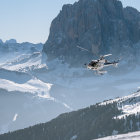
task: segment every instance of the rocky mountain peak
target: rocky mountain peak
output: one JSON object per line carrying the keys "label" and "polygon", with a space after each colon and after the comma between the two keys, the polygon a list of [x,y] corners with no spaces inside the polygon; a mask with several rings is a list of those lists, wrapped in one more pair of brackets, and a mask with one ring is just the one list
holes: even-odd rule
{"label": "rocky mountain peak", "polygon": [[[113,53],[113,55],[117,55],[125,52],[127,53],[132,52],[132,46],[140,41],[140,13],[136,10],[130,7],[124,8],[123,7],[121,2],[117,0],[80,0],[72,4],[64,5],[62,9],[56,18],[52,22],[50,30],[50,34],[48,39],[44,46],[43,51],[47,53],[49,59],[53,59],[58,58],[63,60],[69,63],[75,63],[75,60],[79,61],[84,62],[88,61],[94,57],[92,56],[97,56],[108,53]],[[76,46],[80,46],[89,50],[91,54],[81,50]]]}
{"label": "rocky mountain peak", "polygon": [[3,42],[0,38],[0,44],[3,44]]}
{"label": "rocky mountain peak", "polygon": [[4,43],[9,44],[13,44],[18,42],[14,39],[9,39],[11,40],[6,40],[6,42]]}

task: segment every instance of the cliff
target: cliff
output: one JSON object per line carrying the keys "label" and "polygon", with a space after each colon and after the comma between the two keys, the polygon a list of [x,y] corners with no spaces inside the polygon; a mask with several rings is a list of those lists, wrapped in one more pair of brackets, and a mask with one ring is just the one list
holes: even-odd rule
{"label": "cliff", "polygon": [[[87,61],[88,61],[94,57],[102,54],[111,53],[115,56],[127,55],[131,53],[135,54],[138,51],[133,46],[140,41],[140,13],[136,9],[129,7],[123,8],[122,3],[117,0],[80,0],[72,5],[70,4],[64,5],[62,9],[56,18],[52,22],[48,39],[45,44],[43,50],[47,55],[49,60],[53,59],[58,58],[72,64],[77,62],[82,64]],[[77,48],[78,45],[89,50],[92,53],[88,53]]]}

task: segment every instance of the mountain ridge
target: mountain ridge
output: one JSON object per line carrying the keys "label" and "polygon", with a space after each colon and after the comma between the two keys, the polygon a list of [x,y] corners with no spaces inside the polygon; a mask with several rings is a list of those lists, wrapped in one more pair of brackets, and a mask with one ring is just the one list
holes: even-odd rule
{"label": "mountain ridge", "polygon": [[[100,3],[104,0],[97,1],[88,0],[87,4],[82,0],[78,3],[75,3],[75,6],[72,5],[64,6],[60,14],[52,24],[54,24],[51,30],[58,29],[58,25],[64,30],[66,34],[61,34],[61,32],[53,32],[50,35],[54,41],[48,43],[50,46],[52,42],[57,45],[52,48],[46,50],[48,54],[48,60],[55,59],[52,61],[46,61],[46,57],[43,61],[42,59],[45,52],[41,53],[42,47],[37,46],[30,43],[22,43],[0,45],[0,67],[3,69],[0,69],[0,103],[1,109],[0,109],[2,116],[0,119],[0,133],[8,132],[8,131],[26,127],[38,123],[45,122],[55,117],[59,114],[74,109],[78,109],[103,100],[104,99],[113,98],[117,96],[127,95],[129,92],[133,92],[139,83],[139,67],[136,62],[140,59],[132,59],[139,54],[139,37],[136,33],[134,38],[132,40],[136,38],[137,46],[130,46],[134,44],[130,40],[126,41],[126,46],[122,49],[120,44],[120,48],[116,50],[112,48],[112,50],[118,52],[112,57],[123,55],[122,53],[118,55],[119,51],[126,53],[126,59],[121,60],[120,64],[118,69],[115,68],[115,73],[113,76],[109,67],[108,74],[101,76],[94,75],[93,71],[89,71],[84,67],[74,68],[65,63],[69,63],[83,65],[86,60],[88,60],[96,56],[91,56],[76,47],[77,43],[76,43],[79,39],[78,45],[82,45],[91,51],[91,43],[97,43],[94,47],[94,52],[96,55],[96,49],[98,52],[98,40],[96,41],[98,31],[107,31],[107,36],[113,34],[118,40],[121,30],[118,26],[121,22],[125,25],[122,18],[121,13],[117,12],[117,6],[121,7],[120,3],[117,4],[115,12],[111,5],[116,5],[114,0],[110,0],[113,2],[106,4]],[[139,34],[139,30],[133,26],[138,24],[139,14],[137,11],[128,8],[125,13],[127,16],[129,29]],[[107,22],[112,23],[111,26],[107,24],[107,28],[101,28],[100,20],[104,21],[107,16]],[[76,137],[76,133],[71,132],[68,137],[72,139]],[[53,84],[52,88],[46,92],[48,86],[44,86],[48,83]],[[106,46],[102,53],[109,53]],[[18,114],[17,120],[13,122],[13,117]],[[91,25],[94,21],[98,28],[95,28]],[[122,33],[127,35],[123,38],[129,38],[127,32]],[[70,38],[63,39],[67,33]],[[115,32],[115,28],[119,31],[119,35]],[[120,69],[120,65],[123,65],[124,69]],[[102,40],[100,34],[99,38],[99,42]],[[119,69],[122,73],[121,74],[117,73]],[[7,124],[7,122],[12,122],[12,125]],[[97,13],[94,18],[93,12]],[[20,78],[14,79],[15,75]],[[57,58],[64,60],[60,62]],[[85,18],[88,18],[87,22],[85,22]],[[129,63],[126,68],[125,63]],[[3,105],[7,109],[3,110]],[[107,133],[112,134],[112,130]],[[68,16],[72,16],[72,18],[66,17]],[[62,22],[64,18],[66,22]],[[6,91],[8,87],[10,91]],[[24,92],[29,92],[28,95]],[[72,7],[74,10],[70,11]],[[105,11],[105,18],[103,14]],[[109,13],[108,10],[113,12]],[[94,5],[96,1],[97,5]],[[117,13],[117,19],[115,18]],[[67,46],[64,46],[65,42]],[[9,77],[5,76],[9,74]],[[102,14],[104,18],[102,19]],[[112,30],[107,30],[111,28]],[[103,26],[105,26],[102,22]]]}
{"label": "mountain ridge", "polygon": [[[128,57],[128,54],[133,54],[133,58],[137,54],[137,50],[134,45],[140,41],[140,14],[135,8],[129,7],[123,8],[122,3],[117,0],[86,0],[88,1],[83,0],[79,0],[79,1],[73,4],[64,5],[62,9],[56,18],[52,22],[50,29],[50,33],[48,39],[44,45],[43,50],[47,55],[49,60],[53,59],[58,58],[66,62],[74,65],[74,63],[78,64],[76,60],[81,64],[86,61],[88,61],[97,56],[100,56],[101,54],[112,53],[114,57],[117,56],[124,56]],[[77,46],[80,46],[89,50],[92,54],[80,50]]]}
{"label": "mountain ridge", "polygon": [[[140,110],[137,110],[137,112],[126,114],[123,110],[128,103],[133,106],[135,107],[135,103],[136,104],[140,102],[140,92],[138,91],[133,94],[128,96],[116,99],[105,101],[102,102],[80,110],[68,113],[62,114],[49,122],[37,125],[27,128],[13,132],[10,132],[6,134],[0,135],[0,139],[3,140],[22,140],[26,138],[26,140],[39,140],[37,139],[43,140],[47,139],[56,140],[86,140],[84,139],[89,140],[107,136],[119,134],[122,134],[130,132],[134,132],[140,130]],[[118,116],[124,114],[124,116],[119,118]],[[119,105],[120,106],[121,104],[122,108],[120,109]]]}

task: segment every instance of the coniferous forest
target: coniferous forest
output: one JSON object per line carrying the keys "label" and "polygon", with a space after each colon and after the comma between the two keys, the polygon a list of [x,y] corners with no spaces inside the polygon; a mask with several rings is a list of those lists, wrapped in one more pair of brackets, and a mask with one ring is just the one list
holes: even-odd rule
{"label": "coniferous forest", "polygon": [[63,114],[59,116],[51,121],[46,123],[44,123],[27,128],[13,132],[10,132],[6,134],[0,135],[0,140],[72,140],[72,138],[75,138],[75,140],[91,140],[97,138],[111,135],[115,132],[119,133],[118,134],[136,131],[139,130],[140,120],[140,116],[139,114],[126,116],[121,119],[116,119],[114,118],[121,114],[121,111],[117,109],[117,104],[115,101],[114,103],[110,103],[105,105],[96,104],[87,108],[72,112]]}

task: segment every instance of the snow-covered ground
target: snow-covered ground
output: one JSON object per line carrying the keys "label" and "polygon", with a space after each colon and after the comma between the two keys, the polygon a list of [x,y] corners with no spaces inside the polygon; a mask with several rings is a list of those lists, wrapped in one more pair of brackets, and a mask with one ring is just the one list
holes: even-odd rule
{"label": "snow-covered ground", "polygon": [[27,93],[26,92],[34,94],[34,95],[39,97],[51,99],[51,97],[49,93],[49,91],[51,88],[52,84],[46,83],[43,82],[37,79],[32,79],[23,84],[19,84],[12,81],[7,80],[3,79],[0,79],[0,87],[7,90],[8,91],[17,91],[25,93],[23,92]]}
{"label": "snow-covered ground", "polygon": [[103,138],[96,139],[99,140],[140,140],[140,130],[139,132],[127,133],[129,134],[116,135]]}
{"label": "snow-covered ground", "polygon": [[126,116],[134,114],[137,115],[135,114],[140,113],[140,90],[138,90],[138,91],[130,95],[122,97],[123,98],[119,98],[107,101],[101,103],[101,105],[104,105],[110,103],[117,102],[118,106],[118,109],[121,110],[122,110],[122,114],[116,117],[119,119],[120,119]]}
{"label": "snow-covered ground", "polygon": [[43,81],[36,76],[42,73],[46,73],[48,68],[46,64],[43,60],[40,45],[36,45],[28,43],[24,43],[20,44],[16,43],[6,44],[0,45],[0,117],[0,133],[3,133],[14,130],[27,127],[35,124],[48,121],[60,114],[67,111],[71,111],[72,109],[68,104],[54,97],[49,93],[52,88],[53,84],[47,81]]}
{"label": "snow-covered ground", "polygon": [[[36,47],[32,44],[25,43],[21,45],[20,44],[12,45],[12,47],[9,46],[5,48],[0,47],[0,116],[0,133],[6,132],[10,130],[14,130],[25,127],[42,122],[45,122],[51,119],[64,112],[74,110],[88,106],[104,100],[112,98],[125,96],[134,92],[140,85],[140,78],[139,73],[140,67],[135,67],[130,71],[126,71],[119,73],[119,68],[109,68],[109,72],[103,76],[95,75],[93,71],[88,71],[85,67],[77,68],[73,68],[66,64],[61,64],[61,62],[57,60],[52,61],[48,62],[45,55],[41,52],[41,48]],[[132,112],[132,108],[127,106],[129,104],[124,104],[123,108],[125,114]],[[139,104],[135,104],[134,111]],[[110,72],[111,70],[116,72],[114,73]]]}

